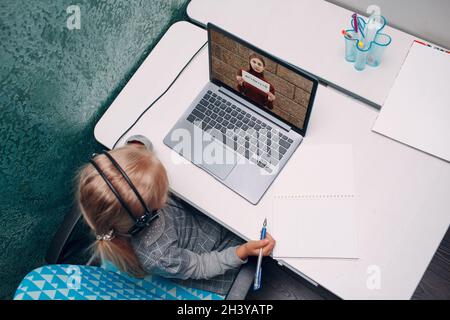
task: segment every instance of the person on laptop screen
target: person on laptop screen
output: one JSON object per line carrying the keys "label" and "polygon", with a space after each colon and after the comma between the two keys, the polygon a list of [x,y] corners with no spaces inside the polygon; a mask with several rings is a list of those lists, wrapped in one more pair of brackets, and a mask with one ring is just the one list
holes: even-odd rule
{"label": "person on laptop screen", "polygon": [[249,69],[247,70],[240,69],[236,77],[237,81],[237,90],[249,98],[257,104],[273,110],[273,102],[275,99],[275,87],[267,81],[264,76],[265,64],[263,57],[254,53],[249,56]]}

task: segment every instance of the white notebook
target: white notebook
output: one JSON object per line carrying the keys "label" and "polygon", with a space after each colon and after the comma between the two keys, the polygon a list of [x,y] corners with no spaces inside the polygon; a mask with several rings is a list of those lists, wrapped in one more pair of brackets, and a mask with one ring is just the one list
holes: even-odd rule
{"label": "white notebook", "polygon": [[450,162],[450,54],[418,43],[414,42],[391,91],[383,107],[373,128],[374,131],[415,148]]}
{"label": "white notebook", "polygon": [[[269,221],[270,230],[277,242],[273,255],[277,258],[301,257],[312,258],[358,258],[357,245],[357,227],[354,207],[355,203],[353,156],[352,145],[309,145],[303,142],[299,149],[294,155],[295,159],[291,159],[286,166],[294,167],[283,171],[274,184],[272,217]],[[289,171],[290,175],[282,174]],[[295,176],[291,172],[296,172]]]}

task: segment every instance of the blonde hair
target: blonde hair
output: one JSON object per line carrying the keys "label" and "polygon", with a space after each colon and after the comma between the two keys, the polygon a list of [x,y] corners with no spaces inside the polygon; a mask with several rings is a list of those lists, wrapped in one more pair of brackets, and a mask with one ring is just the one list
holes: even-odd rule
{"label": "blonde hair", "polygon": [[[122,271],[136,277],[144,277],[146,273],[139,261],[131,245],[130,238],[127,234],[134,222],[125,210],[91,163],[82,167],[77,177],[77,200],[84,219],[96,236],[107,234],[113,229],[115,237],[109,241],[98,239],[92,247],[95,255],[104,260],[109,260]],[[119,164],[133,183],[150,209],[160,209],[166,204],[168,193],[168,180],[166,172],[162,164],[152,152],[137,144],[131,144],[109,152]],[[104,155],[95,156],[95,162],[111,182],[132,212],[138,218],[144,214],[144,209],[135,194],[115,167]]]}

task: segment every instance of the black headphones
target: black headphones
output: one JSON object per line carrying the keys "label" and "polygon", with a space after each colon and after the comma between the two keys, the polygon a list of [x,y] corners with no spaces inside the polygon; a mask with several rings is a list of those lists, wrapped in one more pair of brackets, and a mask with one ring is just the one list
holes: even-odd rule
{"label": "black headphones", "polygon": [[114,166],[120,173],[133,191],[144,209],[144,213],[141,217],[137,218],[135,216],[127,205],[124,200],[120,195],[111,182],[94,160],[97,154],[93,154],[90,162],[98,172],[104,180],[110,189],[116,197],[122,206],[134,222],[134,224],[128,232],[128,235],[132,236],[140,232],[146,227],[155,219],[159,216],[158,210],[150,210],[135,186],[127,175],[114,158],[106,151],[102,151],[101,154],[105,155],[111,162]]}

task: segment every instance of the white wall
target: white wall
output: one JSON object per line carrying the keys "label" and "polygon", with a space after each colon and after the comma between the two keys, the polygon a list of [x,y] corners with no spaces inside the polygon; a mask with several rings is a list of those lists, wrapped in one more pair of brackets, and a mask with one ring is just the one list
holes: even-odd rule
{"label": "white wall", "polygon": [[444,47],[450,49],[450,0],[326,0],[328,1],[359,13],[365,13],[368,6],[372,4],[379,6],[383,15],[387,18],[389,25]]}

